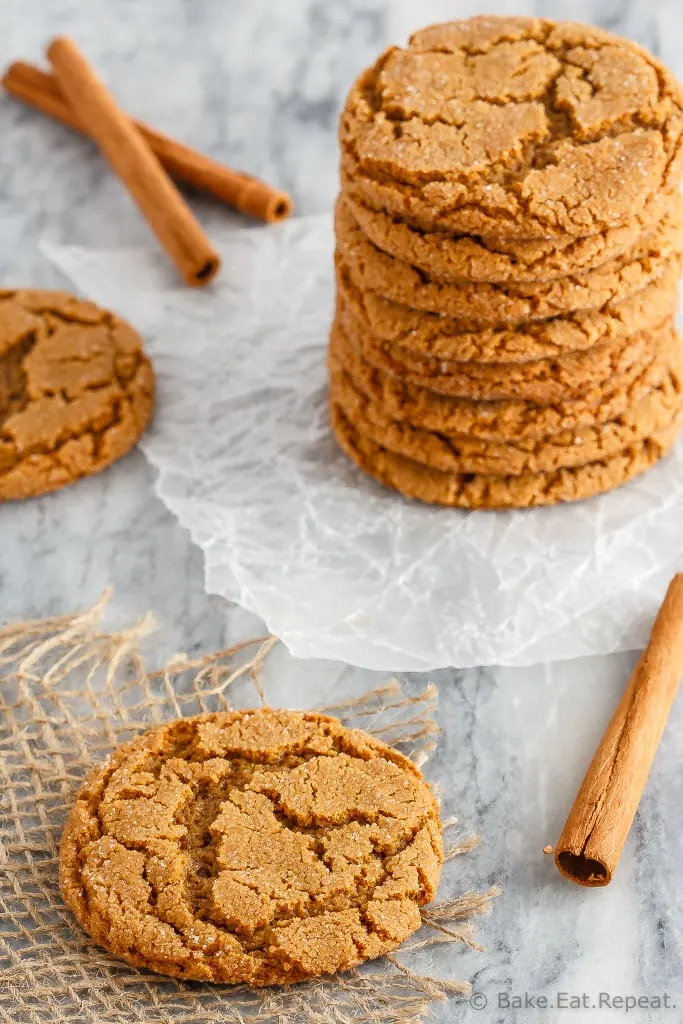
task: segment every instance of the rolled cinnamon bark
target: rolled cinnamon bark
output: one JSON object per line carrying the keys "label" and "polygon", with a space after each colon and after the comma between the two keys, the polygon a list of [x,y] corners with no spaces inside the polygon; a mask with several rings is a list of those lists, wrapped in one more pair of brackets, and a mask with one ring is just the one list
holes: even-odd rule
{"label": "rolled cinnamon bark", "polygon": [[61,91],[108,162],[129,192],[186,282],[196,286],[206,284],[218,271],[221,262],[200,225],[142,136],[124,112],[119,109],[114,100],[74,43],[66,37],[59,37],[53,41],[47,51]]}
{"label": "rolled cinnamon bark", "polygon": [[632,823],[683,672],[683,574],[679,574],[672,580],[654,624],[648,646],[638,661],[621,700],[589,767],[555,850],[555,862],[558,869],[568,879],[585,886],[605,886],[611,881]]}
{"label": "rolled cinnamon bark", "polygon": [[[241,212],[270,223],[285,219],[292,213],[293,205],[290,195],[252,176],[224,165],[138,120],[132,120],[136,127],[164,167],[172,177],[213,195]],[[53,75],[23,61],[16,61],[7,68],[1,83],[8,93],[75,130],[88,135],[88,131],[63,96]]]}

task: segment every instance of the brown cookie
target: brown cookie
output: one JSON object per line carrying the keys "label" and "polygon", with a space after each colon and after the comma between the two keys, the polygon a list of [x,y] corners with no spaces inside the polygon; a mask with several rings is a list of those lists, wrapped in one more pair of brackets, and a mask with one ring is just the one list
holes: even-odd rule
{"label": "brown cookie", "polygon": [[104,310],[63,293],[30,290],[4,291],[0,295],[0,501],[27,498],[57,489],[104,468],[126,453],[138,440],[151,417],[154,394],[154,376],[137,334],[123,321]]}
{"label": "brown cookie", "polygon": [[451,435],[421,430],[405,420],[394,420],[352,381],[339,365],[330,367],[330,397],[332,404],[340,409],[348,421],[374,442],[387,450],[448,473],[466,473],[512,475],[547,472],[562,468],[571,468],[608,458],[666,428],[683,413],[683,354],[679,356],[663,382],[618,418],[597,426],[568,431],[546,438],[517,443],[509,442],[481,441],[465,435]]}
{"label": "brown cookie", "polygon": [[598,310],[607,304],[620,301],[644,288],[664,274],[673,259],[678,260],[683,247],[683,196],[678,196],[671,212],[660,221],[655,230],[626,256],[609,262],[595,270],[574,274],[550,282],[496,284],[463,282],[459,284],[442,282],[411,265],[377,249],[361,231],[341,197],[337,202],[335,220],[338,249],[356,287],[364,291],[368,290],[405,306],[460,319],[474,329],[519,324],[523,322],[560,316],[576,310]]}
{"label": "brown cookie", "polygon": [[547,473],[527,473],[519,475],[504,475],[444,472],[394,453],[376,443],[353,424],[335,404],[330,407],[331,425],[340,447],[361,469],[387,487],[398,491],[406,497],[430,503],[466,509],[501,509],[526,508],[582,500],[618,487],[655,465],[672,447],[683,425],[683,416],[679,415],[667,428],[632,445],[613,456],[575,468],[563,469]]}
{"label": "brown cookie", "polygon": [[654,230],[655,223],[665,216],[676,200],[668,194],[660,195],[661,215],[645,221],[639,215],[624,224],[601,233],[584,237],[541,238],[519,241],[485,237],[455,235],[445,232],[428,232],[412,227],[396,215],[373,209],[346,193],[343,200],[360,229],[377,248],[407,263],[444,282],[460,282],[519,283],[547,281],[595,269],[607,262],[624,256]]}
{"label": "brown cookie", "polygon": [[60,882],[63,898],[87,932],[106,949],[136,965],[186,979],[255,985],[287,984],[347,969],[395,948],[421,925],[420,907],[432,900],[439,880],[443,854],[438,807],[429,787],[413,762],[366,733],[344,728],[336,719],[316,713],[259,709],[197,716],[157,727],[119,748],[88,777],[77,796],[63,832],[60,859]]}
{"label": "brown cookie", "polygon": [[619,417],[665,380],[670,366],[681,350],[681,340],[674,328],[656,356],[645,368],[635,367],[620,377],[591,388],[580,398],[570,399],[545,406],[521,400],[509,401],[475,401],[442,395],[371,367],[350,344],[339,324],[335,323],[331,332],[328,358],[331,366],[338,362],[356,385],[394,420],[404,420],[418,428],[449,435],[464,435],[485,440],[517,443],[532,439],[544,439],[550,435],[596,426]]}
{"label": "brown cookie", "polygon": [[611,378],[622,376],[637,367],[644,368],[670,338],[673,318],[669,317],[664,323],[644,331],[605,342],[585,351],[565,355],[557,358],[514,363],[479,363],[471,361],[460,362],[426,359],[373,337],[348,308],[341,294],[337,302],[337,317],[349,342],[353,344],[364,361],[387,373],[393,374],[419,387],[424,387],[445,395],[484,400],[506,400],[523,399],[543,405],[582,395]]}
{"label": "brown cookie", "polygon": [[379,340],[391,343],[392,351],[443,361],[475,361],[485,363],[518,362],[559,358],[568,352],[582,351],[650,328],[673,315],[677,309],[679,296],[679,264],[672,262],[661,277],[643,289],[619,303],[608,303],[601,310],[570,313],[563,317],[529,322],[514,327],[467,331],[460,321],[410,308],[385,299],[373,292],[363,292],[354,285],[341,257],[336,255],[336,272],[337,290],[345,304],[368,332]]}
{"label": "brown cookie", "polygon": [[429,229],[518,238],[595,235],[627,222],[658,195],[675,189],[683,173],[683,91],[673,75],[648,52],[631,42],[591,26],[537,19],[484,16],[432,26],[412,35],[407,49],[390,48],[357,80],[348,97],[339,127],[344,169],[370,204]]}

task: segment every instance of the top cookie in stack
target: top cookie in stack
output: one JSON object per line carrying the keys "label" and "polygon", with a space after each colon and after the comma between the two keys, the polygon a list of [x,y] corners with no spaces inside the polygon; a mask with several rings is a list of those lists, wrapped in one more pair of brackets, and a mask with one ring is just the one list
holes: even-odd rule
{"label": "top cookie in stack", "polygon": [[390,48],[353,86],[340,121],[342,190],[336,208],[337,309],[329,349],[332,424],[340,444],[367,472],[410,497],[468,508],[522,507],[583,498],[619,485],[655,463],[671,447],[683,422],[683,348],[674,326],[683,247],[683,203],[677,188],[683,173],[683,90],[670,73],[641,47],[589,26],[526,18],[481,17],[429,27],[413,35],[407,49]]}

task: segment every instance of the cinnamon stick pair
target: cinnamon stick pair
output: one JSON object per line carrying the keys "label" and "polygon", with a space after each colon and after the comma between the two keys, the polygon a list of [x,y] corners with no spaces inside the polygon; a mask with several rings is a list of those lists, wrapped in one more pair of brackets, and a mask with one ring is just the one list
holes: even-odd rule
{"label": "cinnamon stick pair", "polygon": [[[269,223],[283,220],[291,214],[293,205],[289,195],[246,173],[230,168],[157,130],[140,120],[133,120],[134,124],[168,173],[175,178],[212,195],[243,213]],[[8,66],[1,83],[9,94],[74,130],[87,134],[87,130],[75,111],[65,100],[54,76],[24,61],[17,61]]]}
{"label": "cinnamon stick pair", "polygon": [[47,50],[53,67],[54,77],[21,62],[14,63],[5,74],[3,84],[6,90],[33,106],[91,137],[131,195],[176,266],[182,278],[190,285],[203,285],[214,277],[220,266],[220,259],[198,222],[166,173],[164,167],[178,178],[217,195],[239,209],[268,221],[280,220],[291,212],[291,201],[288,196],[247,175],[229,169],[141,123],[132,121],[119,107],[73,42],[66,38],[57,38]]}
{"label": "cinnamon stick pair", "polygon": [[648,646],[637,663],[625,691],[587,772],[554,853],[556,867],[567,878],[582,885],[594,887],[607,885],[611,881],[632,823],[683,672],[683,574],[678,574],[672,581],[654,624]]}

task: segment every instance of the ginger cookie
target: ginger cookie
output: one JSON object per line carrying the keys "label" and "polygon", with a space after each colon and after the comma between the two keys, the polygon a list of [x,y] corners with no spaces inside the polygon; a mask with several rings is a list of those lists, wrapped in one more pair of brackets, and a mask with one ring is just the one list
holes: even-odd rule
{"label": "ginger cookie", "polygon": [[494,401],[476,401],[442,395],[376,369],[363,360],[348,340],[339,324],[335,323],[331,331],[328,359],[331,370],[339,363],[355,384],[394,420],[404,420],[418,428],[448,435],[464,435],[485,440],[519,442],[598,425],[619,417],[665,379],[668,369],[681,350],[681,340],[674,328],[662,341],[659,352],[645,368],[635,367],[621,376],[590,388],[579,398],[568,399],[544,406],[522,400]]}
{"label": "ginger cookie", "polygon": [[362,359],[376,368],[402,378],[418,387],[424,387],[445,395],[484,400],[507,400],[521,398],[544,405],[581,395],[610,378],[619,377],[636,367],[644,368],[671,335],[672,317],[656,327],[600,344],[591,349],[551,359],[512,363],[493,363],[481,364],[469,361],[455,362],[427,359],[373,338],[345,307],[342,296],[338,298],[337,316],[350,343],[354,345]]}
{"label": "ginger cookie", "polygon": [[337,291],[344,304],[368,333],[379,340],[391,343],[391,350],[442,361],[474,361],[484,363],[521,362],[562,357],[564,353],[581,351],[651,328],[676,313],[679,296],[679,265],[672,262],[659,279],[620,302],[606,304],[601,310],[572,312],[561,317],[524,323],[513,327],[468,331],[459,320],[412,309],[383,298],[373,292],[363,292],[354,285],[341,258],[338,254],[335,262]]}
{"label": "ginger cookie", "polygon": [[77,796],[62,835],[59,881],[64,899],[86,931],[104,948],[138,966],[185,979],[258,986],[291,983],[347,969],[395,948],[421,925],[420,908],[434,897],[444,857],[438,807],[429,786],[410,760],[364,732],[344,728],[336,719],[316,713],[259,709],[197,716],[154,728],[119,748],[89,775]]}
{"label": "ginger cookie", "polygon": [[673,192],[683,175],[683,91],[672,73],[638,45],[592,26],[539,19],[484,16],[432,26],[412,35],[407,48],[392,47],[358,78],[348,97],[340,124],[343,169],[370,204],[430,230],[518,238],[595,235],[627,222],[662,192]]}
{"label": "ginger cookie", "polygon": [[510,475],[547,472],[562,468],[572,468],[608,458],[664,429],[683,414],[683,354],[679,354],[662,383],[619,417],[594,427],[586,427],[537,440],[516,443],[479,440],[465,435],[451,435],[422,430],[405,421],[392,420],[381,406],[359,388],[339,366],[330,368],[330,401],[367,437],[383,448],[445,472]]}
{"label": "ginger cookie", "polygon": [[33,290],[0,291],[0,501],[27,498],[57,489],[104,468],[129,451],[143,433],[153,411],[154,375],[137,335],[130,326],[107,311],[63,293]]}
{"label": "ginger cookie", "polygon": [[626,298],[661,277],[674,259],[678,260],[683,249],[683,196],[678,196],[671,210],[659,223],[650,235],[625,256],[608,262],[595,270],[573,274],[549,282],[496,284],[464,282],[457,284],[440,281],[421,270],[376,248],[361,231],[341,197],[336,204],[335,219],[338,249],[356,287],[364,291],[372,291],[383,297],[411,308],[462,319],[474,329],[519,324],[523,322],[554,317],[578,310],[594,310]]}
{"label": "ginger cookie", "polygon": [[332,404],[330,411],[332,429],[341,448],[362,470],[387,487],[404,495],[428,503],[468,509],[489,510],[538,507],[585,499],[621,486],[652,467],[670,451],[683,425],[683,414],[679,414],[666,428],[628,447],[615,455],[574,468],[564,468],[548,473],[526,473],[519,475],[505,475],[466,473],[448,473],[397,454],[378,444],[351,423],[338,406]]}
{"label": "ginger cookie", "polygon": [[[444,232],[425,232],[411,226],[397,217],[374,209],[346,194],[343,199],[357,225],[377,248],[445,282],[526,283],[551,280],[594,269],[609,261],[623,256],[653,231],[656,221],[638,216],[617,227],[598,234],[584,237],[542,238],[516,241],[479,236],[457,236]],[[660,220],[675,203],[675,199],[666,194],[660,196],[661,214],[655,219]]]}

